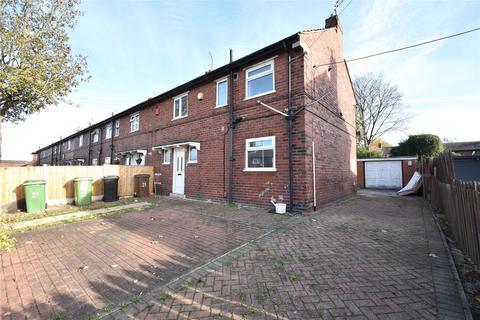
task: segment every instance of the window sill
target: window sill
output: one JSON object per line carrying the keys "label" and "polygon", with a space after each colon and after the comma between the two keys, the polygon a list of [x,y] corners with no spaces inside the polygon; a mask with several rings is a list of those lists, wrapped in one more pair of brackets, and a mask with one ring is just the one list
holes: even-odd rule
{"label": "window sill", "polygon": [[228,104],[223,104],[225,105],[218,105],[214,108],[217,109],[223,108],[228,106]]}
{"label": "window sill", "polygon": [[245,168],[244,167],[243,172],[275,172],[278,170],[275,168]]}
{"label": "window sill", "polygon": [[162,163],[162,165],[167,166],[165,165],[170,165],[172,163],[169,162],[167,163]]}
{"label": "window sill", "polygon": [[271,94],[276,92],[276,90],[272,90],[272,91],[267,92],[252,96],[245,97],[244,101],[245,101],[256,98],[266,95]]}
{"label": "window sill", "polygon": [[135,130],[128,132],[130,133],[134,133],[140,131],[140,129]]}
{"label": "window sill", "polygon": [[187,164],[196,164],[199,162],[197,161],[188,161]]}
{"label": "window sill", "polygon": [[172,121],[182,119],[188,117],[188,113],[187,115],[179,117],[176,117],[172,119]]}

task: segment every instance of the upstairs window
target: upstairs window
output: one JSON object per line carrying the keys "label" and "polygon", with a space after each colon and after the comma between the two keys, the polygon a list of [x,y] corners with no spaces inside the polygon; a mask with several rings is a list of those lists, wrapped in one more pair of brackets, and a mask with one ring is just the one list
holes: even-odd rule
{"label": "upstairs window", "polygon": [[93,143],[95,143],[99,141],[99,133],[97,128],[93,133],[92,136]]}
{"label": "upstairs window", "polygon": [[269,137],[265,137],[252,139],[247,139],[246,141],[245,164],[246,162],[245,171],[276,171],[275,162],[275,139],[274,135]]}
{"label": "upstairs window", "polygon": [[227,79],[223,79],[216,82],[216,106],[217,108],[226,106],[227,104],[228,84],[228,83]]}
{"label": "upstairs window", "polygon": [[67,143],[67,150],[71,150],[71,140],[68,140]]}
{"label": "upstairs window", "polygon": [[246,70],[246,99],[252,98],[274,92],[275,91],[274,78],[274,61],[270,59],[270,61],[260,64]]}
{"label": "upstairs window", "polygon": [[139,130],[140,124],[140,118],[139,113],[136,113],[130,116],[130,132],[134,132]]}
{"label": "upstairs window", "polygon": [[112,136],[112,125],[111,123],[106,125],[105,135],[105,139],[110,139]]}
{"label": "upstairs window", "polygon": [[83,135],[80,135],[79,138],[79,147],[82,147],[83,145]]}
{"label": "upstairs window", "polygon": [[188,92],[187,94],[174,98],[174,111],[173,118],[174,120],[188,116]]}
{"label": "upstairs window", "polygon": [[194,146],[190,146],[189,149],[189,157],[188,162],[191,163],[197,163],[198,155],[198,149]]}
{"label": "upstairs window", "polygon": [[120,130],[120,122],[121,121],[117,120],[115,122],[115,135],[116,137],[119,136]]}

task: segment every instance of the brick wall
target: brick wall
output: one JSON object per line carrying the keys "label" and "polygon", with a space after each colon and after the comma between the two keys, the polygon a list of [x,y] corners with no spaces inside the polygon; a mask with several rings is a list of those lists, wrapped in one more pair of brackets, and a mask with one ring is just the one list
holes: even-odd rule
{"label": "brick wall", "polygon": [[[355,131],[348,123],[354,123],[353,94],[346,68],[343,64],[339,64],[328,74],[324,67],[312,75],[312,66],[320,62],[343,59],[340,33],[335,28],[320,32],[302,33],[301,40],[309,46],[306,54],[299,48],[279,51],[268,58],[274,59],[275,81],[275,92],[252,99],[245,99],[245,69],[234,70],[235,76],[233,80],[235,116],[243,118],[234,128],[234,151],[233,198],[235,202],[267,206],[271,198],[288,203],[289,198],[287,121],[285,117],[258,104],[257,99],[281,111],[285,110],[288,105],[288,53],[292,58],[292,104],[294,109],[300,111],[293,124],[292,132],[293,194],[295,209],[308,209],[313,207],[312,142],[316,143],[317,195],[318,205],[353,192],[355,188]],[[188,117],[173,120],[173,96],[153,105],[140,110],[140,131],[130,133],[130,115],[120,118],[120,137],[113,137],[114,160],[118,152],[132,150],[147,150],[146,164],[154,166],[156,172],[161,174],[161,192],[165,194],[172,192],[173,156],[170,164],[164,164],[162,151],[151,147],[189,141],[201,143],[197,163],[185,163],[185,195],[192,198],[222,200],[226,199],[228,190],[230,132],[228,107],[216,108],[216,80],[188,88]],[[276,136],[276,172],[245,172],[245,139]],[[84,147],[78,148],[78,138],[74,138],[74,149],[67,153],[62,149],[66,160],[78,158],[90,158],[99,158],[99,164],[103,164],[106,157],[111,157],[112,139],[106,140],[104,126],[101,133],[101,142],[88,144],[88,132],[84,138]],[[330,110],[318,103],[307,106],[308,111],[301,111],[304,104],[310,102],[315,95],[323,94],[327,87],[330,94],[327,99]],[[39,163],[50,163],[51,157],[39,159]],[[196,99],[198,93],[203,93],[203,100]],[[313,89],[313,78],[319,91]],[[266,60],[260,59],[252,64]]]}
{"label": "brick wall", "polygon": [[[343,61],[343,37],[341,27],[328,29],[322,32],[306,32],[301,34],[301,40],[310,49],[304,60],[305,66],[305,103],[307,107],[305,123],[306,137],[305,141],[306,159],[305,176],[306,180],[307,200],[306,206],[311,208],[313,201],[313,173],[312,142],[315,146],[317,207],[329,201],[356,192],[356,147],[355,124],[355,99],[347,68],[344,63],[333,63]],[[320,98],[320,102],[314,102]]]}

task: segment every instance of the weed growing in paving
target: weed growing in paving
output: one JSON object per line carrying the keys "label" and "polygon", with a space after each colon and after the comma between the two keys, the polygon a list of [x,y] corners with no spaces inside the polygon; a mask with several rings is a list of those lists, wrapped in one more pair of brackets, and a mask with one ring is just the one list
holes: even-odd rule
{"label": "weed growing in paving", "polygon": [[224,267],[225,266],[228,267],[232,266],[233,263],[232,260],[229,259],[223,262]]}
{"label": "weed growing in paving", "polygon": [[160,301],[163,302],[164,302],[172,298],[172,296],[170,294],[166,293],[164,294],[162,294],[159,298]]}
{"label": "weed growing in paving", "polygon": [[98,320],[98,316],[96,315],[89,315],[83,318],[85,320]]}
{"label": "weed growing in paving", "polygon": [[51,320],[64,320],[65,318],[63,314],[59,313],[55,313],[52,317]]}
{"label": "weed growing in paving", "polygon": [[123,310],[127,308],[128,304],[127,302],[123,302],[119,304],[118,303],[118,308],[121,310]]}
{"label": "weed growing in paving", "polygon": [[7,251],[5,252],[10,252],[14,250],[14,245],[16,241],[16,239],[15,238],[10,236],[10,233],[12,232],[5,230],[0,230],[0,252],[3,250]]}
{"label": "weed growing in paving", "polygon": [[299,261],[304,264],[309,263],[307,262],[311,262],[309,261],[312,259],[306,256],[303,256],[299,258]]}
{"label": "weed growing in paving", "polygon": [[135,304],[139,302],[140,302],[141,297],[142,293],[138,293],[140,294],[136,294],[131,297],[130,300],[133,304]]}
{"label": "weed growing in paving", "polygon": [[256,251],[260,252],[264,252],[265,250],[265,248],[259,245],[258,244],[255,248]]}

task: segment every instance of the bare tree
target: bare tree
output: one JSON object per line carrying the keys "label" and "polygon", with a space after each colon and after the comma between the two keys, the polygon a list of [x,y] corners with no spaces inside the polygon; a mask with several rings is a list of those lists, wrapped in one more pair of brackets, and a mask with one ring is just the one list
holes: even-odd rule
{"label": "bare tree", "polygon": [[410,119],[410,115],[406,111],[406,107],[402,102],[403,96],[398,87],[385,80],[381,74],[369,74],[356,78],[353,83],[357,101],[356,112],[357,142],[357,147],[368,149],[371,143],[382,136],[386,133],[392,131],[399,131],[405,128],[406,122]]}

